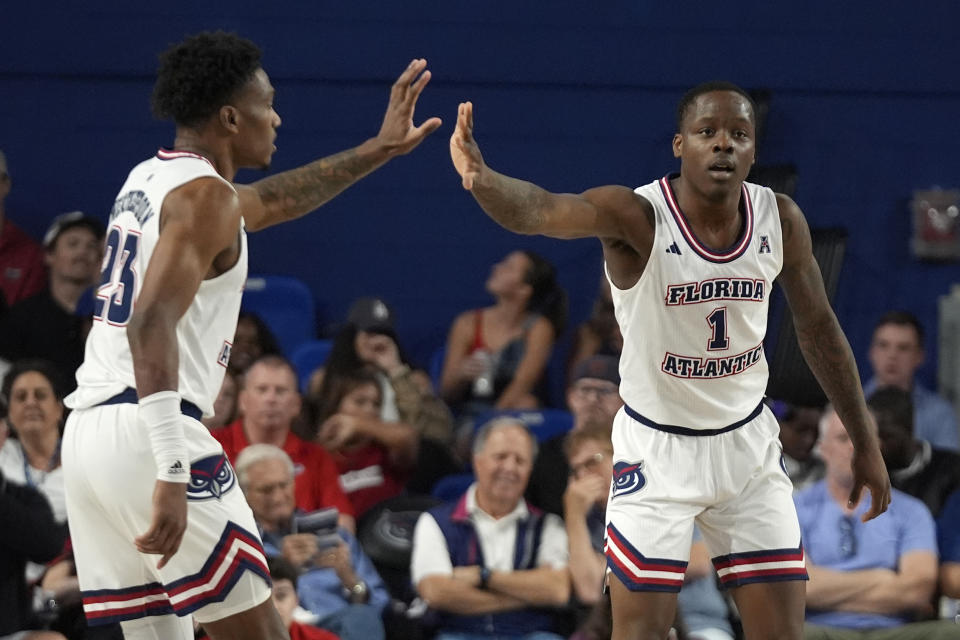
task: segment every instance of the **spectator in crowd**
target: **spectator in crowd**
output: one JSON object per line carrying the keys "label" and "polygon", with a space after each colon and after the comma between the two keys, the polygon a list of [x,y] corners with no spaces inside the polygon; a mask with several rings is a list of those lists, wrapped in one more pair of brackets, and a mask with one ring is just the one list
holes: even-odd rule
{"label": "spectator in crowd", "polygon": [[337,640],[338,636],[326,630],[297,622],[294,618],[294,613],[299,603],[297,594],[298,570],[280,556],[267,557],[268,568],[273,582],[272,593],[272,598],[282,620],[290,635],[290,640]]}
{"label": "spectator in crowd", "polygon": [[549,631],[555,623],[555,608],[567,604],[570,594],[567,539],[561,519],[554,514],[545,514],[527,504],[522,497],[536,452],[536,442],[522,421],[500,417],[482,426],[475,439],[473,461],[476,482],[457,500],[432,509],[420,516],[414,529],[410,576],[421,597],[439,614],[439,640],[489,638],[557,639]]}
{"label": "spectator in crowd", "polygon": [[317,426],[316,442],[332,454],[340,474],[340,484],[349,498],[358,517],[378,503],[401,492],[417,460],[418,450],[418,438],[413,426],[400,422],[386,422],[381,417],[382,388],[375,370],[362,368],[337,373],[329,370],[326,374],[316,416],[311,422]]}
{"label": "spectator in crowd", "polygon": [[[605,511],[613,470],[613,449],[609,428],[590,427],[570,432],[564,442],[570,468],[570,480],[563,495],[565,525],[569,543],[569,565],[574,593],[578,601],[586,605],[608,608],[608,604],[601,596],[607,561],[604,551]],[[693,543],[683,586],[678,597],[679,614],[683,620],[687,638],[699,640],[733,640],[733,631],[728,619],[729,611],[716,585],[715,571],[705,544],[697,533]]]}
{"label": "spectator in crowd", "polygon": [[331,542],[326,542],[314,532],[304,533],[295,528],[294,463],[284,451],[273,445],[253,445],[242,451],[236,462],[237,479],[249,503],[259,527],[266,556],[280,556],[301,571],[296,592],[301,606],[316,616],[315,625],[333,632],[345,640],[383,640],[385,634],[381,617],[390,597],[380,577],[354,537],[341,527]]}
{"label": "spectator in crowd", "polygon": [[55,217],[44,238],[45,258],[49,273],[47,285],[42,291],[12,305],[0,323],[0,356],[10,362],[26,358],[41,358],[55,364],[69,391],[75,387],[74,374],[83,360],[85,341],[93,316],[93,288],[99,277],[103,253],[104,226],[100,221],[77,211]]}
{"label": "spectator in crowd", "polygon": [[227,456],[233,463],[241,451],[251,444],[272,444],[281,448],[290,456],[296,466],[295,494],[297,506],[306,511],[332,506],[340,510],[340,524],[352,532],[356,530],[352,504],[339,486],[337,466],[330,454],[317,444],[302,439],[291,430],[300,414],[301,404],[295,369],[286,359],[277,355],[266,355],[251,364],[244,378],[238,401],[242,416],[229,425],[210,432],[221,443]]}
{"label": "spectator in crowd", "polygon": [[264,321],[255,313],[248,311],[240,311],[233,344],[231,348],[228,366],[228,370],[239,379],[253,362],[266,355],[280,354],[279,344],[271,331]]}
{"label": "spectator in crowd", "polygon": [[793,484],[795,492],[807,487],[823,478],[824,474],[824,465],[815,449],[819,434],[819,423],[822,411],[818,408],[793,405],[780,401],[772,401],[771,408],[780,426],[779,437],[783,452],[782,458],[784,467]]}
{"label": "spectator in crowd", "polygon": [[[620,376],[618,371],[619,357],[604,355],[596,355],[584,360],[575,368],[566,393],[567,404],[572,414],[574,432],[590,428],[604,429],[609,439],[615,414],[624,405],[619,393]],[[563,515],[563,497],[570,471],[563,447],[565,434],[550,439],[541,444],[526,493],[527,499],[536,506],[548,512]]]}
{"label": "spectator in crowd", "polygon": [[952,621],[910,622],[916,618],[929,617],[932,613],[931,600],[937,583],[937,543],[933,518],[923,502],[894,489],[887,513],[865,523],[861,518],[870,508],[871,496],[866,494],[855,509],[847,502],[853,488],[853,445],[837,414],[828,406],[821,420],[820,450],[825,464],[825,478],[795,495],[809,575],[805,638],[829,640],[855,637],[864,640],[894,639],[898,640],[956,638],[958,630]]}
{"label": "spectator in crowd", "polygon": [[[393,311],[382,299],[370,297],[356,299],[351,307],[346,324],[336,335],[323,374],[338,375],[372,367],[376,373],[381,389],[381,418],[387,422],[402,422],[412,426],[419,435],[442,445],[449,445],[452,440],[452,416],[443,401],[435,394],[429,377],[424,371],[412,367],[400,348],[395,329]],[[319,395],[322,391],[322,377],[311,382]]]}
{"label": "spectator in crowd", "polygon": [[238,395],[239,391],[236,376],[228,369],[225,373],[222,384],[214,403],[214,416],[202,418],[201,422],[211,431],[227,425],[235,421],[238,417]]}
{"label": "spectator in crowd", "polygon": [[450,329],[440,383],[442,396],[459,415],[471,418],[488,409],[527,409],[539,406],[545,370],[555,341],[560,335],[566,320],[567,304],[565,292],[557,285],[555,268],[543,258],[529,251],[513,251],[495,265],[486,283],[486,289],[495,299],[494,306],[467,311],[458,316]]}
{"label": "spectator in crowd", "polygon": [[893,386],[911,393],[914,406],[914,429],[916,437],[942,449],[960,450],[960,438],[956,416],[950,404],[934,392],[923,387],[916,379],[916,372],[924,362],[925,352],[925,332],[918,319],[911,313],[904,311],[892,311],[883,315],[875,326],[868,356],[875,376],[864,385],[865,396],[882,387]]}
{"label": "spectator in crowd", "polygon": [[47,284],[43,252],[38,244],[11,221],[7,216],[5,201],[11,190],[11,178],[9,174],[6,156],[0,150],[0,311],[22,300],[40,292]]}
{"label": "spectator in crowd", "polygon": [[623,347],[623,338],[615,315],[609,281],[604,273],[601,278],[599,291],[588,319],[576,329],[567,369],[568,380],[572,381],[577,365],[588,358],[597,355],[615,356],[618,360]]}
{"label": "spectator in crowd", "polygon": [[56,521],[62,523],[66,521],[65,491],[60,456],[61,429],[65,418],[62,387],[57,370],[48,362],[41,360],[23,360],[14,364],[4,379],[1,394],[7,409],[7,422],[12,432],[0,450],[0,468],[9,482],[34,487],[49,500]]}
{"label": "spectator in crowd", "polygon": [[960,454],[932,446],[929,442],[916,439],[914,435],[914,410],[911,394],[897,387],[885,387],[875,391],[867,398],[867,403],[877,423],[882,453],[889,472],[892,486],[924,502],[935,519],[938,515],[943,505],[952,492],[960,488]]}
{"label": "spectator in crowd", "polygon": [[938,543],[940,555],[940,585],[941,593],[949,598],[960,599],[960,491],[955,491],[947,500],[940,512],[937,522]]}

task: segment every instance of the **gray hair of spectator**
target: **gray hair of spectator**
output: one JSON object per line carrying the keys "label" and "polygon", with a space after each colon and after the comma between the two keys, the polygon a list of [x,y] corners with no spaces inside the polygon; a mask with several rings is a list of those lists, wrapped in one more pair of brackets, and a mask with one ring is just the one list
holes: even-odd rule
{"label": "gray hair of spectator", "polygon": [[238,482],[242,489],[246,490],[249,480],[248,476],[250,467],[257,463],[269,460],[280,460],[284,462],[292,479],[294,475],[294,465],[288,454],[278,447],[268,444],[254,444],[248,446],[241,451],[234,464]]}
{"label": "gray hair of spectator", "polygon": [[482,452],[490,435],[497,430],[512,427],[522,429],[529,438],[531,445],[531,459],[535,461],[538,451],[538,445],[535,437],[525,422],[518,418],[506,416],[502,416],[493,419],[481,426],[474,438],[472,450],[473,456]]}
{"label": "gray hair of spectator", "polygon": [[[818,442],[823,440],[825,434],[833,415],[837,415],[838,420],[840,418],[831,402],[827,403],[822,412],[819,422],[819,431]],[[874,434],[876,434],[878,429],[876,420],[874,416],[871,412],[868,411],[867,420],[872,429]]]}

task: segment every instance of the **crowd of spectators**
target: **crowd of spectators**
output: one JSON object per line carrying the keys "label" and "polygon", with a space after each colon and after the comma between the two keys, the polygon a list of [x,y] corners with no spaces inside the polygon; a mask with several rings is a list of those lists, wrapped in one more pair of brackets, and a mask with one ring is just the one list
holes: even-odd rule
{"label": "crowd of spectators", "polygon": [[[565,329],[567,302],[552,265],[531,251],[513,251],[494,266],[485,286],[494,304],[459,314],[449,330],[437,379],[408,359],[396,330],[395,310],[382,298],[358,298],[333,336],[331,354],[300,388],[301,372],[284,356],[268,324],[252,312],[241,313],[223,387],[205,424],[224,447],[257,522],[274,580],[274,600],[293,639],[408,638],[474,639],[496,637],[609,639],[610,601],[605,595],[604,512],[614,461],[611,439],[612,420],[620,407],[619,334],[605,277],[589,318],[574,330],[563,378],[565,406],[549,407],[548,364]],[[851,444],[831,407],[799,406],[773,399],[769,405],[780,423],[784,470],[793,482],[809,573],[807,638],[960,638],[960,626],[939,619],[942,603],[960,596],[960,439],[951,405],[915,380],[924,358],[924,331],[912,314],[892,311],[877,321],[869,354],[873,374],[864,384],[895,492],[889,513],[867,524],[860,521],[870,496],[855,509],[848,508]],[[4,373],[0,427],[0,519],[13,525],[0,528],[0,640],[86,639],[68,531],[59,448],[69,394],[90,324],[102,251],[103,223],[78,211],[56,217],[39,244],[7,220],[3,202],[12,184],[0,152],[0,373]],[[674,631],[677,637],[715,640],[740,638],[737,611],[718,584],[707,548],[695,531]],[[384,507],[404,496],[423,497],[432,507],[414,511],[407,526],[382,527]],[[378,563],[391,543],[398,546],[409,590],[382,578]],[[543,429],[541,408],[566,415],[561,429]],[[96,637],[120,637],[107,628]]]}

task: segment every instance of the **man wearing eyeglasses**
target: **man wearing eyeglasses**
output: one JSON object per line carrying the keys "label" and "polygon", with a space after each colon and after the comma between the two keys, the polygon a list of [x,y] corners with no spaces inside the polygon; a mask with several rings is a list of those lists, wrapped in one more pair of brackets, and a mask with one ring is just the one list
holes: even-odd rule
{"label": "man wearing eyeglasses", "polygon": [[795,495],[810,580],[807,586],[805,640],[846,640],[850,638],[865,640],[932,640],[960,637],[960,629],[950,620],[911,622],[933,616],[931,601],[936,586],[938,554],[934,521],[928,509],[920,500],[893,489],[890,507],[881,517],[865,522],[862,517],[870,510],[871,498],[868,492],[854,509],[847,505],[853,485],[853,445],[836,412],[829,406],[820,422],[820,452],[825,464],[825,478]]}
{"label": "man wearing eyeglasses", "polygon": [[[619,391],[620,377],[618,369],[619,360],[616,356],[597,355],[582,361],[575,368],[566,395],[567,403],[573,418],[573,433],[588,428],[598,428],[605,431],[609,440],[614,417],[623,404]],[[563,516],[563,497],[570,469],[563,448],[564,434],[550,439],[542,443],[533,468],[525,497],[534,505],[548,512]]]}

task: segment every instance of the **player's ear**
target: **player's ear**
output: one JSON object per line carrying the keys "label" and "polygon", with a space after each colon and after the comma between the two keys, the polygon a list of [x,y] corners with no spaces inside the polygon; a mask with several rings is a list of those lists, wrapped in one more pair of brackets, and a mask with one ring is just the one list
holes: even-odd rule
{"label": "player's ear", "polygon": [[680,133],[675,133],[674,137],[672,142],[673,154],[675,158],[680,158],[682,154],[682,144],[683,138]]}
{"label": "player's ear", "polygon": [[218,115],[219,122],[222,127],[232,132],[236,132],[238,127],[239,114],[238,111],[235,107],[229,105],[225,105],[220,108]]}

